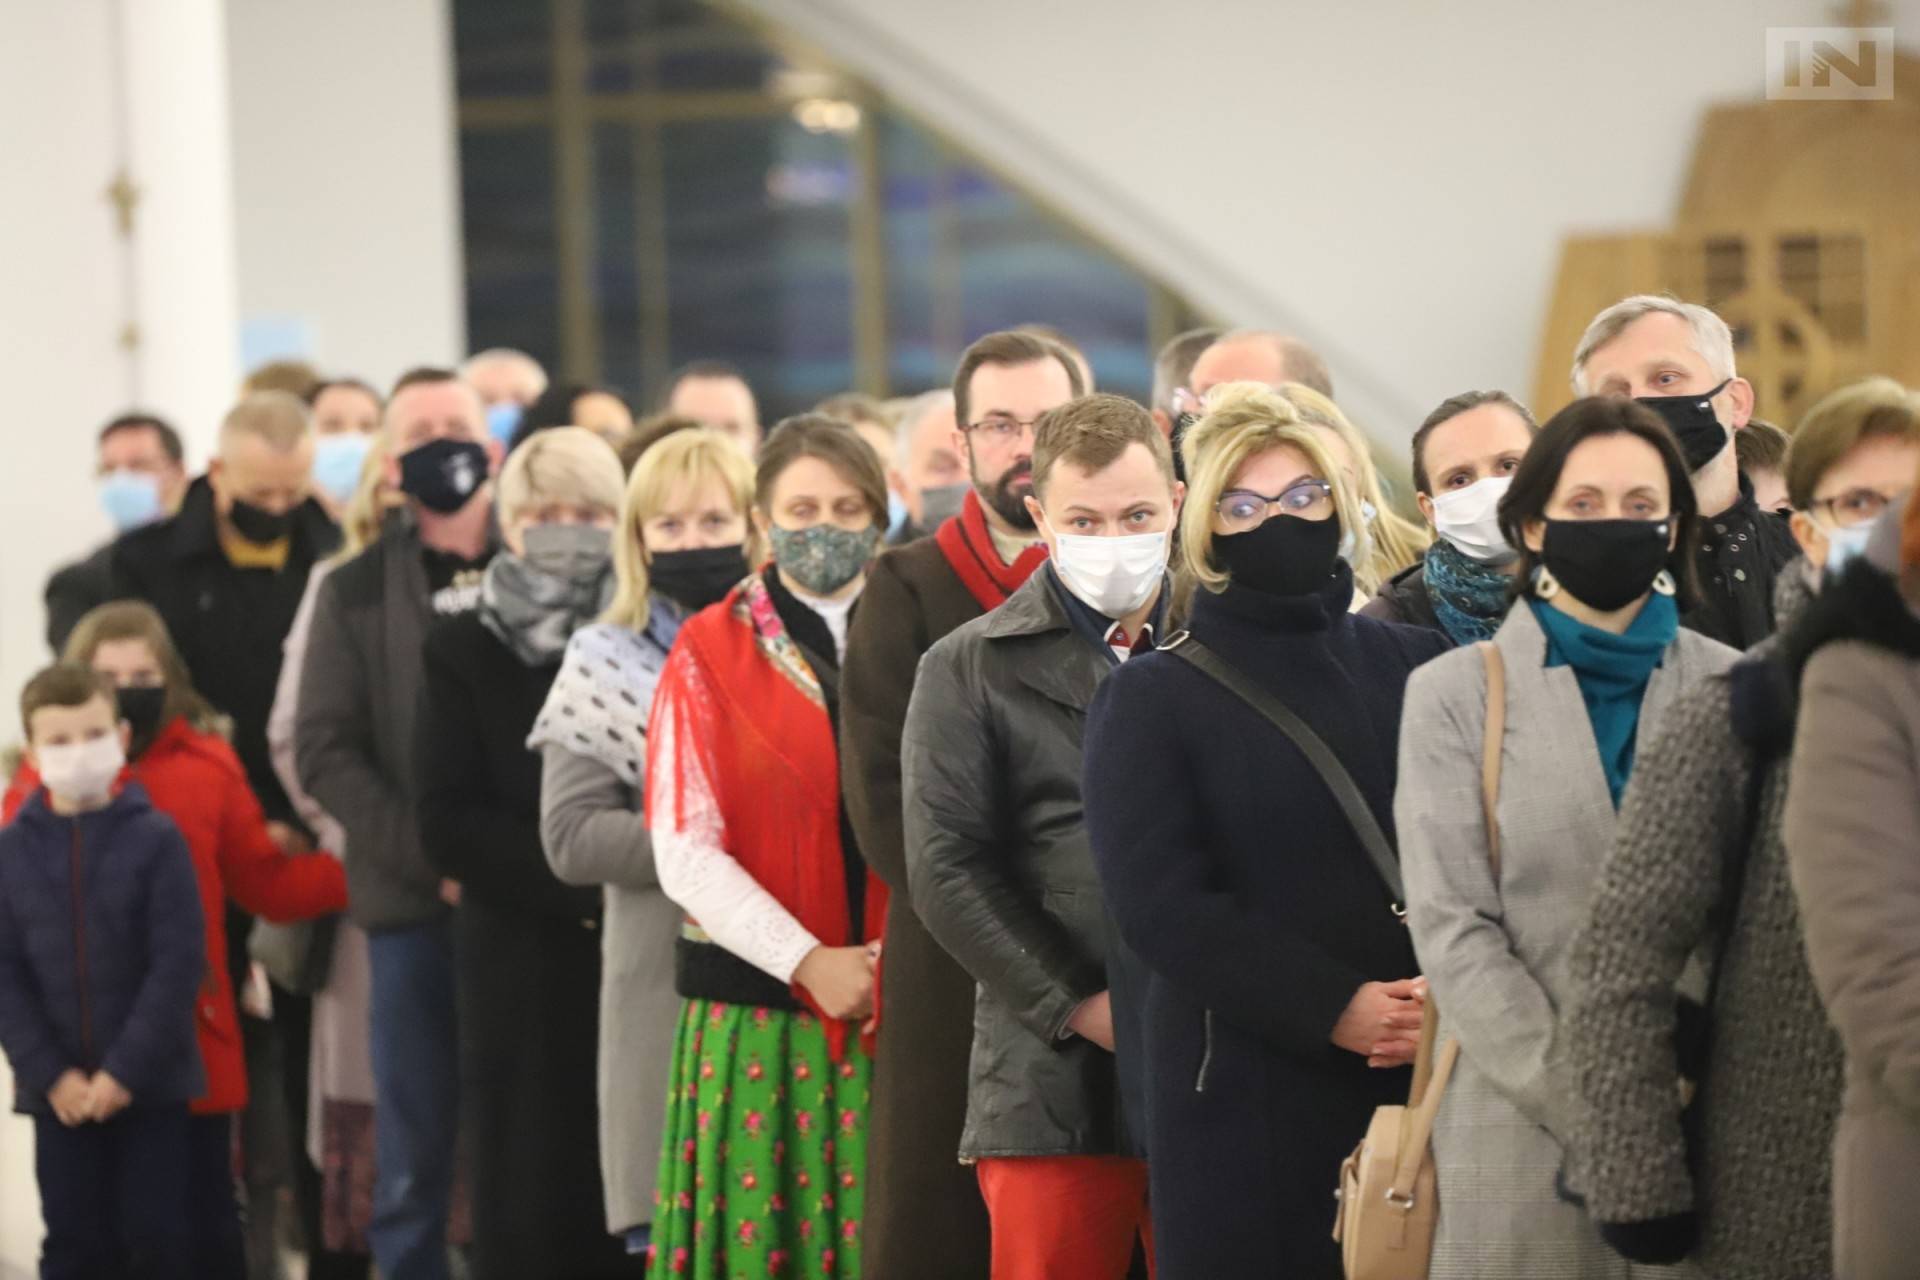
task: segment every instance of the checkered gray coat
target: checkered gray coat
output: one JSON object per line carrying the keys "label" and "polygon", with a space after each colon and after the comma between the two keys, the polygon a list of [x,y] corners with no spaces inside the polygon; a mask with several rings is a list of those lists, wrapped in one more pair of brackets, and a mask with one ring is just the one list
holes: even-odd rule
{"label": "checkered gray coat", "polygon": [[[1401,735],[1395,813],[1415,946],[1446,1030],[1461,1041],[1461,1058],[1444,1098],[1433,1135],[1441,1204],[1430,1280],[1546,1280],[1677,1275],[1673,1269],[1633,1267],[1606,1248],[1584,1212],[1558,1199],[1554,1186],[1568,1136],[1579,1128],[1578,1109],[1555,1031],[1571,996],[1570,943],[1584,921],[1596,875],[1612,846],[1616,816],[1576,677],[1570,667],[1546,668],[1546,637],[1529,607],[1514,607],[1496,637],[1506,670],[1506,721],[1498,815],[1503,863],[1498,885],[1492,877],[1481,799],[1481,763],[1486,691],[1483,657],[1471,646],[1449,653],[1415,672],[1408,686]],[[1635,739],[1643,749],[1662,713],[1680,692],[1733,663],[1735,651],[1682,629],[1649,682]]]}

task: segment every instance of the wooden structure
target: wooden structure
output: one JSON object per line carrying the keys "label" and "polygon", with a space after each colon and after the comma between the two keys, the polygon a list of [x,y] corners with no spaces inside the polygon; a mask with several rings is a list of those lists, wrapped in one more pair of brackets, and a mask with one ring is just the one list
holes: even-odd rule
{"label": "wooden structure", "polygon": [[1790,429],[1818,397],[1839,385],[1878,372],[1920,387],[1920,58],[1893,54],[1894,98],[1868,101],[1768,101],[1718,106],[1706,114],[1675,224],[1670,231],[1569,238],[1563,250],[1537,367],[1533,407],[1542,419],[1571,400],[1570,357],[1595,313],[1631,293],[1666,293],[1713,307],[1734,330],[1739,372],[1756,387],[1757,414]]}

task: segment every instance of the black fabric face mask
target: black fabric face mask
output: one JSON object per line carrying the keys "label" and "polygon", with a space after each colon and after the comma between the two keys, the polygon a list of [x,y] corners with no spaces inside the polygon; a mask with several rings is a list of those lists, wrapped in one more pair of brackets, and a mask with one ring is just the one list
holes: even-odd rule
{"label": "black fabric face mask", "polygon": [[1604,612],[1621,609],[1647,593],[1670,557],[1671,520],[1602,519],[1598,520],[1546,520],[1541,559],[1548,571],[1570,595],[1592,608]]}
{"label": "black fabric face mask", "polygon": [[165,686],[125,686],[116,691],[118,714],[130,726],[132,741],[130,755],[141,755],[159,733],[167,692]]}
{"label": "black fabric face mask", "polygon": [[1336,568],[1342,528],[1337,516],[1317,521],[1286,515],[1274,515],[1254,529],[1239,534],[1214,536],[1213,543],[1218,562],[1227,570],[1233,583],[1272,595],[1286,597],[1311,595],[1323,589]]}
{"label": "black fabric face mask", "polygon": [[1718,456],[1728,442],[1727,428],[1717,418],[1710,401],[1732,381],[1728,379],[1706,393],[1660,397],[1638,397],[1637,402],[1655,411],[1667,424],[1679,445],[1689,472],[1697,472]]}
{"label": "black fabric face mask", "polygon": [[749,573],[742,543],[721,547],[654,552],[647,570],[652,588],[691,611],[697,611],[719,601]]}
{"label": "black fabric face mask", "polygon": [[274,543],[287,536],[291,532],[293,520],[292,512],[273,513],[236,497],[229,508],[228,518],[235,531],[249,542],[262,545]]}
{"label": "black fabric face mask", "polygon": [[440,438],[418,445],[400,457],[400,489],[431,512],[449,515],[461,510],[489,477],[488,456],[484,446],[471,441]]}

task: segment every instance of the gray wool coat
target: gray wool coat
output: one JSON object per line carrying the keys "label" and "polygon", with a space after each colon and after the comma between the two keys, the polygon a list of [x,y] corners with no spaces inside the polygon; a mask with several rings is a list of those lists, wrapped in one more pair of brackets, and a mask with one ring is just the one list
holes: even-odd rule
{"label": "gray wool coat", "polygon": [[[1715,1280],[1802,1280],[1830,1273],[1830,1150],[1840,1102],[1844,1057],[1811,975],[1782,833],[1788,778],[1786,742],[1765,768],[1756,814],[1748,813],[1755,749],[1734,732],[1732,682],[1716,675],[1681,696],[1668,711],[1623,801],[1616,846],[1599,879],[1589,920],[1573,951],[1583,988],[1565,1020],[1566,1040],[1588,1119],[1582,1134],[1581,1172],[1590,1210],[1601,1222],[1641,1222],[1694,1210],[1701,1224],[1695,1260]],[[1728,935],[1711,1020],[1698,1185],[1688,1168],[1674,1049],[1675,993],[1689,960],[1717,932]],[[1804,587],[1777,595],[1778,617],[1797,615],[1811,591]],[[1723,901],[1733,860],[1745,863],[1738,903]],[[1730,909],[1729,922],[1716,932],[1715,920]],[[1805,582],[1796,572],[1782,586]]]}
{"label": "gray wool coat", "polygon": [[[1614,842],[1615,812],[1576,677],[1570,667],[1546,668],[1546,635],[1526,605],[1514,607],[1494,640],[1505,660],[1507,717],[1498,808],[1503,869],[1494,883],[1480,795],[1486,684],[1482,655],[1472,646],[1445,654],[1414,673],[1408,686],[1401,733],[1395,811],[1413,940],[1445,1030],[1461,1043],[1461,1056],[1442,1102],[1433,1134],[1440,1208],[1430,1280],[1546,1280],[1671,1275],[1670,1269],[1635,1268],[1607,1249],[1585,1212],[1557,1198],[1554,1181],[1581,1120],[1558,1035],[1560,1017],[1574,993],[1569,944],[1585,920],[1594,881]],[[1736,652],[1683,628],[1649,681],[1635,740],[1643,751],[1665,711],[1683,691],[1734,662]]]}

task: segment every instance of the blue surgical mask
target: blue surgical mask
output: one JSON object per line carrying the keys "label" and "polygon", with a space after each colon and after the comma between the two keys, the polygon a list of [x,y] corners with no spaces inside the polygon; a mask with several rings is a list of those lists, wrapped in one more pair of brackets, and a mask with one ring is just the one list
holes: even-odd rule
{"label": "blue surgical mask", "polygon": [[888,500],[889,510],[888,534],[893,536],[906,522],[910,514],[902,498],[890,491]]}
{"label": "blue surgical mask", "polygon": [[97,489],[99,504],[120,533],[151,523],[165,515],[158,478],[150,474],[126,469],[117,469],[98,478]]}
{"label": "blue surgical mask", "polygon": [[1828,582],[1838,577],[1848,564],[1865,554],[1875,525],[1873,520],[1860,525],[1837,529],[1821,529],[1827,540],[1827,550],[1824,567],[1824,573]]}
{"label": "blue surgical mask", "polygon": [[511,401],[493,404],[486,413],[490,434],[504,447],[509,446],[524,414],[524,407]]}
{"label": "blue surgical mask", "polygon": [[360,474],[372,445],[372,436],[353,432],[345,432],[319,437],[316,442],[312,475],[315,486],[337,505],[344,506],[351,498],[357,486]]}
{"label": "blue surgical mask", "polygon": [[[1342,520],[1343,532],[1338,551],[1339,558],[1358,568],[1356,558],[1359,550],[1359,543],[1353,530]],[[1371,528],[1378,515],[1378,510],[1370,501],[1362,499],[1360,504],[1362,520],[1368,532],[1368,551],[1371,552]]]}

